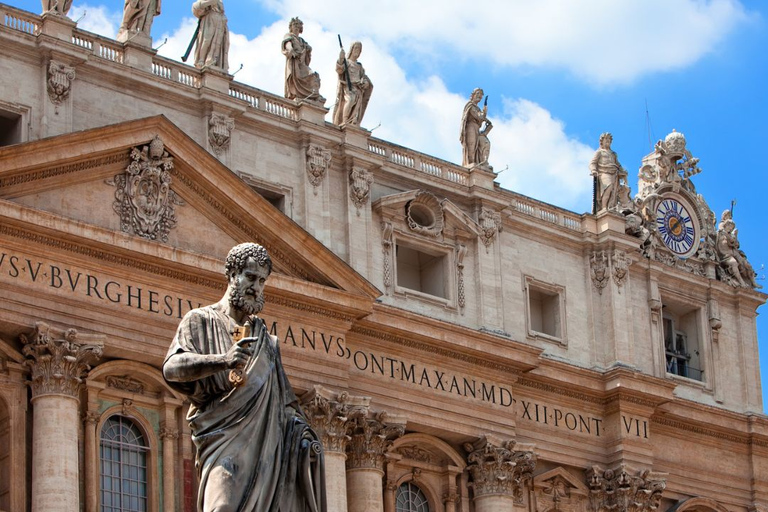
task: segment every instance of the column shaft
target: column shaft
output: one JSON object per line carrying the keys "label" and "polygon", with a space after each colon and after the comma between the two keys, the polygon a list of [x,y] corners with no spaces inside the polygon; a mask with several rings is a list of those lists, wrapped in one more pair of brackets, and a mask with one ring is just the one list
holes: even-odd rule
{"label": "column shaft", "polygon": [[372,468],[361,468],[359,469],[352,469],[347,471],[347,486],[348,484],[347,496],[348,512],[384,512],[383,493],[382,478],[383,480],[383,471]]}

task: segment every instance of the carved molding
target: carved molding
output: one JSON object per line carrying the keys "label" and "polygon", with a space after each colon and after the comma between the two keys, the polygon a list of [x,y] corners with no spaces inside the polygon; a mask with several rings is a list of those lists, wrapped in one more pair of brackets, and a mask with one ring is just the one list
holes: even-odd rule
{"label": "carved molding", "polygon": [[392,233],[393,235],[393,225],[388,222],[382,222],[382,240],[383,262],[383,283],[387,292],[392,288],[392,275],[391,264],[393,240]]}
{"label": "carved molding", "polygon": [[317,188],[322,182],[327,172],[332,156],[331,151],[317,144],[309,144],[306,153],[306,162],[307,176],[310,182],[315,188],[315,194],[317,194]]}
{"label": "carved molding", "polygon": [[51,102],[58,108],[69,96],[71,91],[72,83],[76,76],[75,69],[59,61],[51,60],[48,65],[47,80],[47,91]]}
{"label": "carved molding", "polygon": [[609,281],[609,265],[608,258],[605,251],[595,251],[590,258],[590,272],[592,281],[599,294],[602,294],[603,289],[606,287]]}
{"label": "carved molding", "polygon": [[659,507],[666,484],[666,473],[660,473],[647,470],[635,470],[622,464],[612,469],[605,469],[595,466],[586,470],[586,478],[589,489],[590,509],[594,512],[647,512],[655,510]]}
{"label": "carved molding", "polygon": [[444,213],[442,204],[435,195],[428,191],[420,190],[415,197],[406,204],[406,218],[408,226],[413,232],[426,236],[437,238],[442,234],[445,223]]}
{"label": "carved molding", "polygon": [[210,115],[208,123],[208,135],[209,143],[214,153],[218,157],[230,147],[232,131],[235,127],[234,119],[219,113],[214,112]]}
{"label": "carved molding", "polygon": [[475,499],[488,495],[505,495],[513,497],[517,504],[523,503],[525,486],[532,480],[537,458],[530,445],[519,445],[513,440],[501,442],[484,437],[474,444],[468,442],[464,447],[469,453],[467,460],[469,464],[468,469],[472,477],[472,485]]}
{"label": "carved molding", "polygon": [[467,251],[467,247],[463,244],[458,244],[456,247],[456,258],[457,280],[457,300],[459,308],[463,311],[466,304],[466,298],[464,276],[464,261]]}
{"label": "carved molding", "polygon": [[345,453],[348,442],[351,438],[349,434],[356,425],[356,420],[367,417],[369,399],[358,397],[352,397],[346,392],[336,394],[316,385],[314,389],[302,398],[302,407],[310,424],[320,438],[326,451],[332,452]]}
{"label": "carved molding", "polygon": [[23,334],[20,336],[23,346],[23,352],[27,359],[24,363],[31,368],[31,389],[33,398],[46,395],[65,395],[78,398],[81,384],[85,375],[90,368],[90,364],[99,359],[102,354],[103,345],[94,343],[82,343],[78,341],[78,332],[74,329],[69,329],[64,332],[55,330],[43,322],[37,322],[33,333],[29,337]]}
{"label": "carved molding", "polygon": [[389,422],[386,413],[380,413],[374,417],[360,417],[355,419],[350,434],[350,438],[347,449],[347,469],[360,469],[364,468],[378,470],[384,472],[385,454],[391,446],[393,441],[404,434],[405,425],[399,422]]}
{"label": "carved molding", "polygon": [[395,450],[406,459],[431,464],[439,463],[429,451],[417,446],[403,446]]}
{"label": "carved molding", "polygon": [[116,187],[113,209],[119,216],[122,230],[149,240],[160,240],[167,243],[169,231],[176,226],[175,205],[185,204],[171,188],[173,163],[173,158],[165,151],[163,143],[157,135],[149,144],[141,148],[135,147],[130,152],[131,162],[124,172],[113,177],[107,183]]}
{"label": "carved molding", "polygon": [[502,232],[503,226],[502,219],[500,213],[484,207],[481,210],[479,217],[479,223],[481,230],[480,238],[487,250],[497,237],[498,233]]}
{"label": "carved molding", "polygon": [[374,181],[373,173],[364,168],[354,166],[350,172],[350,198],[357,209],[357,214],[360,215],[360,211],[365,205],[369,199],[371,186]]}
{"label": "carved molding", "polygon": [[179,429],[168,428],[167,426],[163,425],[159,431],[159,436],[161,440],[167,440],[172,441],[176,440],[180,437],[181,433]]}
{"label": "carved molding", "polygon": [[107,386],[120,390],[138,394],[143,394],[145,390],[143,383],[127,375],[121,376],[107,376],[106,379]]}

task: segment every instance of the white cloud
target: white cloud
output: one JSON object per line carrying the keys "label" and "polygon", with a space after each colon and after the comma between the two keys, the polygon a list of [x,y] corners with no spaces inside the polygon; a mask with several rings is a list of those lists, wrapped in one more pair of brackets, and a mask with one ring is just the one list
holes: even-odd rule
{"label": "white cloud", "polygon": [[77,28],[111,38],[115,38],[120,25],[122,21],[122,12],[113,11],[103,5],[92,5],[84,3],[74,3],[68,16],[73,20],[79,20]]}
{"label": "white cloud", "polygon": [[357,37],[363,35],[392,51],[402,51],[416,57],[449,64],[456,59],[483,61],[502,67],[532,66],[563,68],[595,85],[628,83],[645,74],[688,66],[716,48],[726,36],[751,17],[737,0],[584,0],[577,2],[566,0],[506,0],[476,0],[470,3],[457,0],[422,1],[390,0],[385,4],[362,0],[351,9],[347,0],[261,0],[263,4],[286,17],[300,14],[302,19],[320,23],[330,31]]}

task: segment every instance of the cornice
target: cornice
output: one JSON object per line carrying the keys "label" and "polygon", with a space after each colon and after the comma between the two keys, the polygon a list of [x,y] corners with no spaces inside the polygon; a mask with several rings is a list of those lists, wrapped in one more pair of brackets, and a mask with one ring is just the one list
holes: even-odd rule
{"label": "cornice", "polygon": [[759,446],[768,448],[768,438],[758,437],[752,434],[744,434],[725,431],[706,427],[700,424],[691,423],[689,419],[677,419],[664,416],[654,415],[651,419],[652,424],[662,427],[665,427],[679,431],[688,432],[738,444]]}

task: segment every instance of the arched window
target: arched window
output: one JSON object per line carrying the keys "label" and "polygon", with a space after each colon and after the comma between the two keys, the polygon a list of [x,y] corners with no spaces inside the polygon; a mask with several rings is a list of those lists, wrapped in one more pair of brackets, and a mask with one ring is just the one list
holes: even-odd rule
{"label": "arched window", "polygon": [[396,498],[396,512],[429,512],[429,506],[427,498],[423,491],[417,486],[411,482],[405,482],[398,488]]}
{"label": "arched window", "polygon": [[100,441],[100,452],[101,470],[100,483],[102,512],[147,512],[148,481],[147,476],[147,455],[148,447],[143,435],[134,422],[128,418],[118,415],[114,415],[107,419],[101,430]]}

